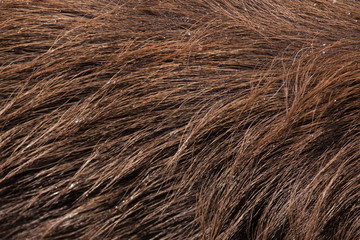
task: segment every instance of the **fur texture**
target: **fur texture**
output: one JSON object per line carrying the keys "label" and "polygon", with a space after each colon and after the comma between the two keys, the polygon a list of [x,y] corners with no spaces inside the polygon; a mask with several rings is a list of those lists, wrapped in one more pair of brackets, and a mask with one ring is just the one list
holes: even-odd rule
{"label": "fur texture", "polygon": [[40,0],[36,1],[2,0],[0,4],[0,239],[348,239],[360,239],[360,2],[356,0],[140,0]]}

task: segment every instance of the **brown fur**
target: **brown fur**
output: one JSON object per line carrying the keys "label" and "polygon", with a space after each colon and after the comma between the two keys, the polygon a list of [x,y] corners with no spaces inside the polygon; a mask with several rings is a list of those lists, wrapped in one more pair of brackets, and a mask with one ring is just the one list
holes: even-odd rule
{"label": "brown fur", "polygon": [[356,0],[255,0],[151,0],[125,1],[95,0],[42,0],[36,1],[2,0],[0,4],[0,239],[360,239],[360,2]]}

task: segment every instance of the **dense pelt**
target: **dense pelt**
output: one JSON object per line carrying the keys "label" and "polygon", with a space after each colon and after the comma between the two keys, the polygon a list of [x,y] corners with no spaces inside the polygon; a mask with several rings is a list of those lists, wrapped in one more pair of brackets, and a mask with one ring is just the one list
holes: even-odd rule
{"label": "dense pelt", "polygon": [[1,0],[0,5],[0,239],[273,239],[360,239],[360,0],[62,0]]}

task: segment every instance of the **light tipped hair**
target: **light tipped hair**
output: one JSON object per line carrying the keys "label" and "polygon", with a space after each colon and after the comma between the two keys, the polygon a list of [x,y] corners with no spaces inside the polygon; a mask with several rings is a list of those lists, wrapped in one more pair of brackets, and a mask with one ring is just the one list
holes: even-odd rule
{"label": "light tipped hair", "polygon": [[356,0],[183,0],[63,0],[1,0],[0,5],[0,239],[260,239],[360,239],[360,2]]}

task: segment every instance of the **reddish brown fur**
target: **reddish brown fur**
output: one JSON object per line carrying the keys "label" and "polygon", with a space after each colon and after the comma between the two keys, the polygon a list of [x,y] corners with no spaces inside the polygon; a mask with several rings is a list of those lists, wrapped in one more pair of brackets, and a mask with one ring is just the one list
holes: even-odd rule
{"label": "reddish brown fur", "polygon": [[3,0],[0,4],[0,239],[360,239],[360,2],[356,0],[161,0],[116,1],[104,0],[41,0],[37,1]]}

